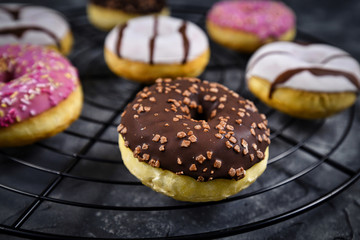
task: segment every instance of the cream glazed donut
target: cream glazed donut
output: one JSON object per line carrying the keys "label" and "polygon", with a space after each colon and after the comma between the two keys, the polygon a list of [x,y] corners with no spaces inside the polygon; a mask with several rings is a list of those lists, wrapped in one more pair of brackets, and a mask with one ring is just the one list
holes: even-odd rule
{"label": "cream glazed donut", "polygon": [[87,11],[89,20],[94,26],[102,30],[110,30],[114,27],[119,24],[123,24],[129,20],[133,18],[148,15],[169,15],[169,10],[166,4],[166,0],[89,0],[87,7]]}
{"label": "cream glazed donut", "polygon": [[266,45],[261,48],[252,56],[247,65],[246,76],[249,89],[256,96],[269,105],[292,116],[303,118],[323,118],[339,112],[349,107],[355,102],[360,86],[360,68],[359,63],[346,52],[338,48],[324,44],[314,44],[302,45],[297,43],[285,42],[277,42]]}
{"label": "cream glazed donut", "polygon": [[211,38],[218,43],[224,46],[234,50],[246,52],[253,52],[263,44],[279,40],[286,41],[290,41],[294,39],[296,30],[295,21],[295,15],[292,10],[283,3],[276,1],[258,0],[252,1],[240,0],[226,1],[217,2],[210,10],[208,14],[206,23],[208,32]]}
{"label": "cream glazed donut", "polygon": [[152,189],[178,200],[196,202],[214,201],[223,199],[237,193],[251,184],[263,173],[267,164],[270,132],[265,115],[260,114],[252,102],[243,98],[223,85],[193,78],[179,78],[175,80],[169,79],[158,79],[154,85],[144,88],[125,109],[122,115],[121,123],[118,127],[119,137],[119,145],[124,163],[131,173]]}
{"label": "cream glazed donut", "polygon": [[198,26],[191,22],[171,17],[161,16],[147,16],[130,20],[126,24],[118,26],[111,31],[106,38],[105,43],[105,59],[110,69],[117,75],[133,80],[141,82],[152,82],[159,77],[170,77],[187,76],[191,77],[200,75],[206,66],[209,60],[210,53],[207,36]]}
{"label": "cream glazed donut", "polygon": [[73,42],[73,37],[69,25],[61,14],[51,9],[45,7],[20,4],[0,4],[0,45],[15,43],[24,43],[47,46],[57,50],[66,55],[70,53]]}
{"label": "cream glazed donut", "polygon": [[31,45],[22,45],[15,44],[0,46],[0,147],[18,146],[32,143],[43,138],[52,136],[68,127],[73,121],[77,119],[81,111],[82,105],[82,92],[76,69],[61,55],[57,52],[53,50],[39,46]]}

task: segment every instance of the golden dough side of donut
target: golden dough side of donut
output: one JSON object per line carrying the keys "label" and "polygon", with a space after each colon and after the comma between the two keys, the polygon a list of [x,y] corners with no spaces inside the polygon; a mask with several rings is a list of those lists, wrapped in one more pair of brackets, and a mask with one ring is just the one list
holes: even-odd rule
{"label": "golden dough side of donut", "polygon": [[64,130],[74,121],[78,118],[81,112],[83,101],[83,95],[81,86],[79,86],[67,98],[54,107],[38,115],[21,122],[12,125],[6,128],[0,128],[0,147],[20,146],[30,144],[41,139],[50,137]]}
{"label": "golden dough side of donut", "polygon": [[[262,40],[254,34],[237,30],[232,29],[218,26],[207,20],[206,25],[209,36],[216,42],[224,46],[237,51],[246,52],[250,53],[253,52],[261,46],[267,43],[275,41],[273,38],[267,38],[266,40]],[[279,37],[278,41],[290,41],[294,39],[296,34],[295,28],[292,28]]]}
{"label": "golden dough side of donut", "polygon": [[[121,10],[117,9],[113,9],[107,8],[90,3],[87,6],[87,13],[89,21],[96,27],[101,30],[108,31],[112,29],[114,27],[119,24],[122,24],[133,18],[141,16],[145,16],[141,14],[137,14],[127,13]],[[153,15],[163,15],[167,16],[171,14],[168,8],[163,8],[161,12]]]}
{"label": "golden dough side of donut", "polygon": [[356,100],[357,95],[353,92],[325,93],[321,92],[312,92],[301,90],[286,88],[278,88],[273,92],[271,100],[269,97],[269,93],[271,84],[267,80],[257,77],[251,77],[248,81],[248,87],[253,94],[268,105],[292,116],[309,119],[324,118],[337,113],[353,105]]}
{"label": "golden dough side of donut", "polygon": [[208,49],[198,57],[184,64],[156,64],[152,65],[147,63],[135,61],[127,60],[129,59],[120,58],[112,52],[105,47],[104,53],[106,62],[109,67],[114,73],[118,75],[126,78],[132,80],[145,83],[153,83],[157,78],[162,77],[176,78],[177,77],[195,77],[201,74],[205,68],[209,60],[210,56],[210,50]]}
{"label": "golden dough side of donut", "polygon": [[55,45],[51,45],[47,46],[49,48],[55,50],[64,55],[69,55],[71,51],[73,44],[73,35],[71,31],[68,31],[65,35],[60,41],[60,48],[62,49],[57,49],[59,48]]}
{"label": "golden dough side of donut", "polygon": [[260,162],[254,165],[246,171],[245,177],[239,180],[217,179],[206,182],[199,182],[190,177],[182,175],[178,175],[170,171],[153,167],[146,163],[140,161],[133,156],[133,152],[128,148],[126,147],[122,136],[119,133],[119,145],[123,161],[128,170],[135,176],[145,185],[160,193],[171,197],[177,200],[193,202],[197,202],[216,201],[221,200],[233,195],[246,188],[251,184],[263,173],[266,168],[269,154],[269,148],[266,149],[265,154],[265,158]]}

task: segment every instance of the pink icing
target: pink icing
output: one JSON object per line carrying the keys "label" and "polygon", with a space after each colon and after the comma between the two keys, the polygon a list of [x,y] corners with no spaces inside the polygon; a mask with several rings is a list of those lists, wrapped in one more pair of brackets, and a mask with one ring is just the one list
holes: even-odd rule
{"label": "pink icing", "polygon": [[13,124],[37,115],[57,105],[71,94],[78,85],[78,79],[77,70],[61,55],[55,51],[38,46],[12,44],[14,45],[5,45],[0,47],[0,127],[7,127]]}
{"label": "pink icing", "polygon": [[295,23],[295,17],[293,12],[281,2],[263,1],[223,1],[215,4],[208,14],[208,20],[217,25],[223,27],[225,27],[252,33],[258,35],[262,40],[270,37],[277,38],[293,27]]}

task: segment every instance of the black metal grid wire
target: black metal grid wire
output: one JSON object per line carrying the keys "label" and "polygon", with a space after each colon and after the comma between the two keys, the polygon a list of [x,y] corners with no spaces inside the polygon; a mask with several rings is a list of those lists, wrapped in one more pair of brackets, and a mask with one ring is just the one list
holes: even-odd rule
{"label": "black metal grid wire", "polygon": [[[105,34],[94,29],[87,21],[85,9],[63,9],[70,22],[76,38],[76,45],[70,59],[78,67],[85,93],[85,103],[83,112],[79,120],[67,130],[52,139],[45,140],[28,147],[0,149],[0,173],[6,177],[0,178],[0,202],[13,202],[19,208],[3,210],[9,217],[0,220],[0,231],[6,234],[38,239],[84,239],[90,237],[98,239],[206,239],[230,236],[262,228],[291,218],[317,207],[355,182],[360,176],[360,171],[348,168],[349,164],[344,164],[331,157],[351,131],[356,112],[355,106],[331,119],[312,121],[305,121],[289,117],[265,106],[248,92],[244,83],[244,69],[249,56],[236,53],[211,43],[212,56],[210,64],[200,78],[218,82],[226,85],[247,98],[251,99],[268,117],[270,125],[272,142],[268,168],[261,178],[246,190],[223,201],[204,203],[182,203],[153,192],[144,186],[127,172],[118,154],[116,126],[119,122],[121,113],[126,105],[143,86],[118,78],[109,72],[103,60],[102,51]],[[172,6],[173,15],[194,21],[203,28],[207,9],[200,7],[187,8],[182,6]],[[343,123],[337,127],[335,137],[326,139],[327,144],[320,152],[313,144],[325,141],[323,133],[333,128],[333,121],[339,120]],[[319,40],[300,31],[298,35],[299,40],[319,42]],[[324,171],[334,177],[327,179],[330,183],[320,187]],[[307,197],[281,200],[281,196],[289,197],[305,191]],[[251,211],[246,209],[249,204],[256,206],[251,210],[256,212],[255,216],[243,217]],[[118,232],[112,228],[123,227],[132,231]],[[157,220],[158,231],[153,230],[153,226],[148,223]],[[102,228],[93,235],[89,234],[94,226]],[[242,209],[241,220],[235,219],[240,214],[233,209]],[[108,195],[107,188],[120,194]],[[132,226],[147,221],[141,228]],[[75,219],[70,227],[64,223]],[[205,222],[209,225],[199,228],[200,224]],[[91,192],[81,187],[94,188]],[[194,217],[199,223],[189,222]],[[109,219],[115,219],[113,223],[108,223]],[[133,197],[127,200],[126,194]],[[103,167],[111,172],[102,171]],[[261,205],[270,205],[262,209]],[[45,227],[50,224],[56,227]],[[83,226],[76,232],[78,226]]]}

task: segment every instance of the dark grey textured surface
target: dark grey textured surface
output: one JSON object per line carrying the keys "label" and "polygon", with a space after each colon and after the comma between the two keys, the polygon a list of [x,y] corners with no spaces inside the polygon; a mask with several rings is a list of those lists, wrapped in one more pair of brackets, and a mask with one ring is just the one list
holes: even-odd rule
{"label": "dark grey textured surface", "polygon": [[[39,232],[89,237],[128,238],[173,236],[194,233],[199,233],[234,227],[281,214],[308,203],[333,190],[349,178],[347,174],[337,168],[336,163],[346,167],[356,173],[360,168],[359,134],[360,130],[359,101],[354,109],[355,115],[350,133],[345,132],[350,120],[352,109],[325,120],[309,121],[290,118],[270,109],[256,101],[260,110],[268,113],[270,125],[274,131],[270,159],[281,159],[269,165],[267,171],[249,188],[237,196],[253,192],[264,187],[272,186],[319,162],[319,158],[309,153],[312,149],[321,155],[336,149],[330,156],[332,164],[324,163],[313,171],[288,184],[254,196],[221,204],[179,210],[145,211],[104,210],[78,207],[43,201],[22,226],[23,229]],[[140,85],[117,78],[109,72],[102,58],[102,43],[105,35],[88,25],[83,9],[85,1],[39,1],[30,2],[52,6],[63,11],[70,20],[75,33],[77,47],[70,57],[81,73],[86,99],[82,117],[65,132],[33,146],[4,150],[7,154],[32,164],[56,171],[62,171],[75,160],[70,155],[77,152],[82,157],[69,173],[70,177],[64,177],[47,197],[83,203],[130,207],[179,206],[186,205],[156,193],[141,185],[121,185],[116,181],[138,181],[123,167],[117,144],[116,125],[120,120],[118,109]],[[326,203],[306,213],[269,227],[230,237],[224,239],[360,239],[360,184],[358,180],[354,185]],[[325,40],[350,52],[360,60],[360,49],[357,44],[360,38],[359,24],[360,1],[343,1],[341,5],[336,1],[300,1],[286,1],[297,13],[299,29]],[[212,43],[212,60],[202,77],[211,81],[221,81],[231,89],[238,89],[247,97],[254,99],[241,82],[247,57],[225,49]],[[37,194],[41,193],[57,175],[32,169],[0,155],[0,184]],[[34,199],[0,189],[0,225],[12,225]],[[174,0],[169,2],[174,6],[187,4],[191,11],[191,4],[210,6],[213,1],[186,1]],[[204,20],[198,13],[190,14],[180,11],[174,11],[175,16],[181,16],[202,24]],[[290,140],[305,141],[307,151],[295,149]],[[0,239],[19,239],[6,235],[0,235]],[[92,142],[91,136],[99,135],[100,141]],[[345,140],[338,144],[344,131],[346,135]],[[90,178],[86,180],[80,180],[70,176]],[[99,107],[93,103],[105,105],[109,108]],[[104,126],[103,121],[112,121]],[[51,147],[59,149],[57,154]],[[103,184],[97,180],[108,180]],[[237,67],[227,67],[234,63]],[[80,137],[73,134],[85,135]]]}

